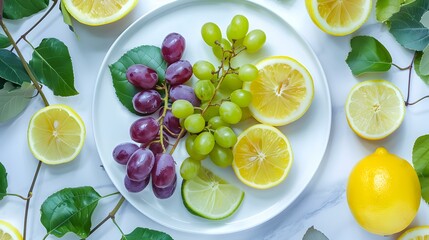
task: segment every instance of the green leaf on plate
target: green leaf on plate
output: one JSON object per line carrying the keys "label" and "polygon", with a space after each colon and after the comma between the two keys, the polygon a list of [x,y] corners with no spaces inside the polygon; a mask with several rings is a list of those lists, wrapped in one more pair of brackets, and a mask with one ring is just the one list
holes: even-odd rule
{"label": "green leaf on plate", "polygon": [[10,46],[11,46],[11,42],[9,41],[8,37],[3,34],[0,34],[0,48],[6,48]]}
{"label": "green leaf on plate", "polygon": [[49,0],[4,0],[3,16],[8,19],[19,19],[30,16],[38,12],[39,12],[47,7],[49,3]]}
{"label": "green leaf on plate", "polygon": [[429,85],[429,74],[425,75],[420,72],[420,66],[423,53],[421,52],[416,52],[416,54],[414,62],[414,69],[417,75],[428,85]]}
{"label": "green leaf on plate", "polygon": [[302,239],[303,240],[329,240],[323,233],[316,229],[312,225],[306,232]]}
{"label": "green leaf on plate", "polygon": [[12,52],[5,49],[0,49],[0,78],[4,78],[3,79],[16,84],[20,85],[24,82],[29,82],[31,81],[28,75],[23,66],[21,61],[16,54],[12,53]]}
{"label": "green leaf on plate", "polygon": [[399,11],[403,0],[377,0],[376,5],[376,15],[377,21],[381,22],[385,22],[386,21],[395,13]]}
{"label": "green leaf on plate", "polygon": [[39,46],[35,48],[32,57],[30,61],[30,65],[32,68],[39,81],[51,89],[55,95],[64,96],[70,96],[78,94],[74,86],[74,78],[72,62],[67,46],[59,40],[54,38],[44,38]]}
{"label": "green leaf on plate", "polygon": [[121,240],[173,240],[173,238],[167,234],[162,232],[145,228],[141,228],[139,227],[135,229],[129,234],[125,235]]}
{"label": "green leaf on plate", "polygon": [[35,89],[33,85],[29,83],[25,82],[19,87],[14,86],[11,82],[6,82],[3,87],[0,91],[0,123],[5,122],[15,117],[23,111],[29,103],[31,99],[34,94]]}
{"label": "green leaf on plate", "polygon": [[351,51],[348,55],[346,61],[351,70],[354,75],[359,75],[364,73],[373,72],[377,72],[388,71],[390,68],[392,63],[392,59],[390,54],[386,48],[376,39],[372,37],[368,36],[358,36],[351,39]]}
{"label": "green leaf on plate", "polygon": [[6,194],[7,192],[8,183],[7,180],[7,173],[5,168],[3,164],[0,161],[0,200],[2,200]]}
{"label": "green leaf on plate", "polygon": [[63,18],[63,22],[68,25],[70,30],[75,34],[77,38],[78,36],[75,31],[73,26],[73,22],[71,16],[65,7],[63,1],[61,1],[60,4],[59,8],[62,14]]}
{"label": "green leaf on plate", "polygon": [[414,168],[418,176],[420,182],[422,193],[422,198],[429,204],[429,135],[425,135],[418,138],[417,139],[414,144],[412,158]]}
{"label": "green leaf on plate", "polygon": [[423,14],[429,10],[429,1],[425,0],[417,0],[400,8],[400,11],[396,13],[389,19],[390,23],[390,31],[395,38],[400,44],[406,48],[417,51],[422,51],[429,43],[429,29],[427,28],[420,22]]}
{"label": "green leaf on plate", "polygon": [[50,234],[60,237],[64,236],[67,232],[73,232],[81,238],[85,238],[89,236],[91,225],[91,217],[101,197],[92,187],[79,187],[75,188],[65,188],[49,196],[43,203],[41,207],[41,222],[47,231],[46,237]]}
{"label": "green leaf on plate", "polygon": [[162,57],[160,48],[153,46],[144,45],[132,49],[125,53],[118,61],[114,63],[109,66],[116,94],[121,103],[132,113],[136,113],[133,107],[132,100],[133,96],[140,90],[129,83],[126,77],[126,72],[128,68],[132,65],[137,64],[142,64],[147,66],[155,70],[158,74],[158,84],[162,84],[165,79],[165,71],[167,67],[167,64]]}

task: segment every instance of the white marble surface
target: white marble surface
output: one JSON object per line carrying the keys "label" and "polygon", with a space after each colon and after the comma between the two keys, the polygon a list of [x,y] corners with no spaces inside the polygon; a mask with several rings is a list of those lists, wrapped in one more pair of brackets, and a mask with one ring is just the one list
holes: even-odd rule
{"label": "white marble surface", "polygon": [[[398,236],[377,236],[364,231],[354,220],[349,210],[345,195],[345,190],[348,174],[356,162],[373,151],[379,146],[384,146],[394,153],[406,159],[411,160],[412,147],[416,138],[427,133],[427,121],[429,117],[429,109],[426,102],[408,107],[404,123],[394,134],[382,141],[368,141],[360,139],[350,130],[345,119],[344,108],[345,99],[351,87],[362,79],[384,78],[396,83],[405,94],[407,83],[407,73],[392,68],[388,73],[368,75],[356,80],[344,61],[350,49],[349,44],[351,37],[355,35],[372,35],[381,41],[391,53],[395,63],[401,66],[407,66],[413,55],[397,44],[385,27],[375,21],[374,16],[358,31],[350,36],[342,37],[329,36],[318,29],[311,21],[305,9],[304,0],[259,0],[258,2],[268,7],[287,20],[303,37],[307,39],[319,58],[324,69],[330,86],[333,113],[331,137],[324,160],[309,186],[291,206],[268,222],[249,230],[233,234],[217,236],[192,235],[182,232],[169,229],[147,218],[126,202],[118,212],[117,221],[126,233],[139,226],[167,232],[176,240],[203,239],[209,240],[222,238],[238,240],[253,239],[279,240],[288,239],[301,239],[307,229],[312,226],[324,232],[331,240],[340,239],[394,239]],[[121,32],[139,17],[152,9],[168,2],[167,0],[141,0],[134,11],[122,20],[106,26],[90,27],[75,23],[75,28],[79,39],[63,24],[60,13],[57,9],[37,28],[27,37],[35,46],[45,37],[56,37],[66,43],[72,56],[75,72],[75,85],[80,93],[77,97],[62,98],[53,96],[47,91],[50,103],[62,103],[70,105],[81,115],[87,125],[87,138],[84,148],[76,160],[68,164],[59,166],[42,166],[31,203],[28,232],[28,239],[41,239],[46,232],[40,222],[40,205],[51,194],[65,187],[92,186],[102,195],[114,192],[115,188],[107,175],[100,166],[101,162],[97,153],[92,130],[91,107],[96,76],[100,65],[109,47]],[[12,121],[0,125],[0,160],[8,170],[9,192],[26,195],[37,163],[27,147],[26,134],[29,118],[44,105],[40,98],[35,98],[24,113]],[[22,230],[25,202],[14,197],[6,197],[0,204],[0,219],[6,219]],[[111,222],[107,222],[88,239],[120,239],[120,234]],[[116,204],[117,196],[101,201],[93,216],[93,223],[99,222]],[[16,38],[28,29],[37,17],[6,23]],[[427,86],[414,75],[412,80],[411,101],[429,93]],[[429,224],[429,207],[422,201],[418,214],[411,226]],[[29,60],[31,50],[26,44],[20,43],[25,55]],[[62,239],[78,239],[69,234]]]}

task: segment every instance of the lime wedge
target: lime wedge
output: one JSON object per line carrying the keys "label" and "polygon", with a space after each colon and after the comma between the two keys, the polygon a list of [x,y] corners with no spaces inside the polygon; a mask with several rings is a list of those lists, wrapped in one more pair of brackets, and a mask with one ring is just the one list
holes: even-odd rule
{"label": "lime wedge", "polygon": [[199,174],[194,178],[190,180],[184,180],[182,183],[181,193],[183,202],[185,206],[191,213],[201,217],[213,220],[218,220],[226,218],[232,215],[239,207],[244,197],[244,192],[238,188],[230,184],[214,174],[206,168],[201,168]]}

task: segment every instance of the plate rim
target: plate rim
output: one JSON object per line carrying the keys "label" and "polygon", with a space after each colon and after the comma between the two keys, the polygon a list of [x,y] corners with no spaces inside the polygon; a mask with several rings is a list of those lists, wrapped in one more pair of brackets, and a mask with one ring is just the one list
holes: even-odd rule
{"label": "plate rim", "polygon": [[[198,229],[193,230],[189,229],[183,229],[172,224],[165,224],[157,219],[145,214],[124,196],[112,178],[113,173],[109,169],[105,169],[110,180],[121,194],[130,204],[133,207],[146,217],[163,226],[177,231],[194,234],[211,235],[217,235],[237,233],[256,227],[267,222],[285,211],[300,198],[313,180],[327,154],[328,145],[332,136],[331,132],[332,128],[332,103],[329,85],[325,72],[318,57],[309,43],[295,28],[288,20],[272,9],[263,5],[256,0],[249,0],[245,1],[235,0],[221,0],[227,2],[232,2],[236,4],[249,4],[262,9],[268,13],[280,19],[282,24],[288,25],[291,29],[300,39],[311,55],[314,60],[314,63],[321,76],[320,80],[326,91],[326,99],[329,112],[326,114],[328,119],[329,125],[325,130],[326,137],[323,143],[323,153],[318,162],[316,167],[312,169],[311,176],[304,183],[302,188],[296,196],[290,200],[289,204],[285,204],[277,213],[271,214],[262,220],[244,226],[237,230],[233,229],[228,231],[207,233],[203,232],[198,232]],[[109,49],[104,56],[99,68],[94,86],[91,107],[91,120],[92,124],[94,141],[100,161],[104,164],[100,151],[100,144],[96,134],[95,117],[95,104],[97,100],[97,90],[101,83],[104,70],[108,70],[108,59],[115,47],[125,34],[136,25],[153,15],[167,11],[171,11],[175,7],[183,7],[192,3],[211,2],[216,2],[219,0],[173,0],[156,7],[139,17],[121,32],[121,33],[109,47]]]}

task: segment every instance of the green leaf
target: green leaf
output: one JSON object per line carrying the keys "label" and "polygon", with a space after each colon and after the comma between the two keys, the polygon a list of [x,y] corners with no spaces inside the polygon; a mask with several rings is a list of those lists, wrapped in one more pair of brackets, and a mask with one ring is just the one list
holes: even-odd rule
{"label": "green leaf", "polygon": [[323,233],[316,229],[312,226],[306,231],[305,235],[304,235],[302,240],[329,240]]}
{"label": "green leaf", "polygon": [[60,6],[59,8],[62,14],[63,18],[63,22],[68,25],[70,30],[74,33],[75,33],[76,37],[78,37],[75,31],[73,26],[73,22],[71,17],[69,13],[65,7],[63,1],[60,2]]}
{"label": "green leaf", "polygon": [[364,73],[373,72],[378,72],[387,71],[391,68],[392,60],[390,53],[388,51],[379,41],[372,37],[368,36],[355,36],[351,41],[351,51],[348,55],[346,61],[351,70],[354,75],[359,75]]}
{"label": "green leaf", "polygon": [[136,113],[133,107],[132,100],[133,97],[139,90],[130,83],[128,81],[126,78],[126,71],[131,65],[138,64],[142,64],[147,66],[155,70],[158,74],[158,84],[162,84],[164,80],[165,76],[165,71],[167,67],[167,64],[162,57],[160,48],[152,46],[143,45],[130,50],[123,55],[118,61],[109,66],[113,81],[113,85],[115,89],[116,94],[122,104],[131,112]]}
{"label": "green leaf", "polygon": [[429,46],[428,46],[424,49],[419,68],[420,73],[423,75],[429,75]]}
{"label": "green leaf", "polygon": [[0,48],[6,48],[12,45],[11,44],[11,43],[7,36],[3,35],[5,34],[0,34]]}
{"label": "green leaf", "polygon": [[135,229],[129,234],[125,235],[121,240],[173,240],[173,238],[167,234],[162,232],[157,231],[145,228],[141,228],[139,227]]}
{"label": "green leaf", "polygon": [[4,3],[3,16],[8,19],[19,19],[30,16],[44,9],[48,6],[49,2],[49,0],[4,0]]}
{"label": "green leaf", "polygon": [[428,85],[429,85],[429,74],[427,75],[422,74],[420,71],[421,60],[422,58],[423,53],[421,52],[416,52],[416,54],[414,62],[414,69],[417,75]]}
{"label": "green leaf", "polygon": [[72,62],[67,46],[59,40],[54,38],[47,38],[42,40],[39,46],[35,48],[32,57],[30,61],[30,65],[35,73],[39,81],[54,91],[54,95],[65,96],[70,96],[78,94],[74,86],[74,78]]}
{"label": "green leaf", "polygon": [[80,187],[76,188],[65,188],[49,196],[44,202],[41,207],[41,222],[47,231],[47,235],[52,234],[60,238],[69,232],[73,232],[81,238],[86,238],[89,234],[91,226],[91,217],[101,197],[92,187]]}
{"label": "green leaf", "polygon": [[21,61],[18,57],[18,56],[11,52],[5,49],[0,49],[0,77],[10,82],[20,85],[24,82],[29,82],[31,81],[28,75],[23,66]]}
{"label": "green leaf", "polygon": [[424,13],[420,21],[423,25],[424,27],[429,28],[429,11],[428,11]]}
{"label": "green leaf", "polygon": [[11,82],[7,82],[0,91],[0,123],[5,122],[15,117],[23,111],[29,103],[34,93],[35,89],[33,85],[29,83],[25,82],[19,87],[17,89]]}
{"label": "green leaf", "polygon": [[419,178],[420,183],[422,192],[422,196],[425,201],[429,203],[429,150],[429,135],[425,135],[418,138],[417,139],[414,144],[412,157],[414,168]]}
{"label": "green leaf", "polygon": [[8,183],[7,180],[7,173],[5,168],[3,164],[0,161],[0,200],[2,200],[6,194],[7,192]]}
{"label": "green leaf", "polygon": [[377,21],[382,22],[384,22],[388,20],[392,15],[400,10],[401,4],[404,0],[377,0],[376,5],[376,15]]}
{"label": "green leaf", "polygon": [[422,51],[429,43],[429,29],[424,26],[420,21],[424,13],[429,10],[429,1],[425,0],[417,0],[400,8],[400,11],[396,13],[389,19],[390,23],[390,31],[395,38],[400,44],[406,48],[417,51]]}

